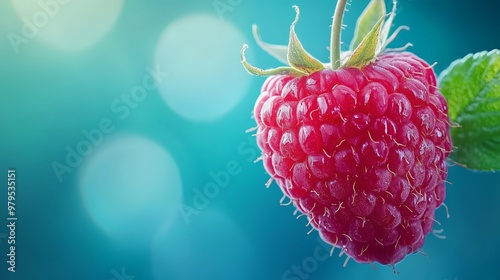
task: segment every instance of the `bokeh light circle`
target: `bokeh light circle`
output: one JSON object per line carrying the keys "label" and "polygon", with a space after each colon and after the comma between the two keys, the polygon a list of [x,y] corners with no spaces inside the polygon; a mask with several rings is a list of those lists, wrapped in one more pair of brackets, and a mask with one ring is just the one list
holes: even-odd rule
{"label": "bokeh light circle", "polygon": [[152,242],[152,271],[155,280],[172,279],[194,280],[203,279],[254,279],[251,275],[255,269],[254,264],[256,263],[254,251],[249,241],[238,226],[223,213],[217,210],[205,209],[199,215],[193,216],[187,224],[181,217],[173,228],[160,230]]}
{"label": "bokeh light circle", "polygon": [[222,21],[217,17],[206,15],[192,15],[181,18],[167,26],[160,38],[156,50],[155,63],[170,74],[166,81],[160,85],[160,91],[165,102],[178,114],[188,119],[196,121],[211,121],[219,118],[235,107],[242,98],[250,85],[251,77],[246,73],[239,60],[239,51],[246,40],[240,32],[229,23]]}
{"label": "bokeh light circle", "polygon": [[121,12],[124,2],[123,0],[110,0],[106,1],[92,0],[11,0],[13,6],[19,15],[22,23],[17,34],[21,36],[27,40],[38,39],[60,50],[70,52],[81,51],[93,45],[106,35],[115,23]]}
{"label": "bokeh light circle", "polygon": [[94,148],[81,170],[80,183],[80,189],[82,198],[87,211],[94,222],[115,241],[131,245],[140,245],[149,244],[153,235],[161,226],[170,225],[175,221],[182,198],[181,178],[178,167],[170,153],[157,144],[147,139],[137,136],[129,135],[111,139]]}

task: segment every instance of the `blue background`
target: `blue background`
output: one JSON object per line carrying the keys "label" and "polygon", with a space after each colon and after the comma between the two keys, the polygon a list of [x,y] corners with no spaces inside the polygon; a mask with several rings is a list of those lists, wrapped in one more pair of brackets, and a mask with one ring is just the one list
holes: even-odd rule
{"label": "blue background", "polygon": [[[451,217],[447,220],[444,208],[438,208],[436,229],[444,229],[445,241],[429,234],[423,249],[427,255],[410,255],[395,267],[401,273],[397,276],[390,267],[351,263],[342,269],[345,257],[322,258],[326,252],[316,232],[309,234],[305,218],[295,219],[292,207],[278,206],[282,195],[275,183],[267,190],[264,185],[268,178],[261,164],[252,162],[258,153],[253,137],[244,131],[253,126],[251,111],[264,79],[247,75],[239,63],[239,49],[244,42],[249,44],[248,61],[262,68],[280,65],[258,48],[251,35],[251,23],[259,24],[263,39],[273,43],[286,43],[289,25],[295,17],[291,5],[300,5],[301,17],[296,30],[307,50],[323,61],[328,61],[329,27],[336,1],[193,0],[145,1],[68,1],[44,19],[38,1],[11,0],[0,4],[0,183],[0,279],[137,279],[423,279],[500,279],[497,254],[500,247],[500,174],[474,173],[457,166],[451,167],[446,201]],[[395,25],[410,25],[411,31],[403,31],[391,47],[399,47],[410,41],[415,46],[409,49],[431,63],[439,62],[434,68],[438,74],[454,60],[472,52],[495,49],[500,46],[500,25],[496,24],[499,5],[496,1],[416,1],[401,0]],[[17,177],[16,208],[16,273],[7,272],[7,168],[15,168]],[[344,42],[350,42],[356,19],[367,1],[353,1],[345,18]],[[12,43],[13,33],[22,36],[23,16],[32,21],[38,12],[40,28],[21,43]],[[151,68],[165,72],[156,85],[140,92],[145,79],[151,86]],[[302,267],[303,275],[286,274],[294,265]],[[127,104],[122,98],[140,93],[137,100]],[[82,154],[70,156],[79,146]]]}

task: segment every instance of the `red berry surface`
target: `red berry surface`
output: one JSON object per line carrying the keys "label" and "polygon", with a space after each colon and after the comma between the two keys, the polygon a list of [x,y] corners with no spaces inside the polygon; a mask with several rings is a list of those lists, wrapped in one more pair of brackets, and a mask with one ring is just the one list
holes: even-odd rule
{"label": "red berry surface", "polygon": [[426,62],[409,52],[384,53],[373,62],[362,68],[325,69],[302,77],[275,75],[266,79],[254,109],[254,116],[258,125],[257,142],[262,151],[263,166],[299,211],[306,214],[311,224],[325,241],[343,250],[358,262],[378,262],[382,264],[394,264],[421,248],[425,237],[432,229],[436,208],[442,204],[445,198],[446,160],[452,149],[446,101],[436,86],[436,77],[434,71]]}

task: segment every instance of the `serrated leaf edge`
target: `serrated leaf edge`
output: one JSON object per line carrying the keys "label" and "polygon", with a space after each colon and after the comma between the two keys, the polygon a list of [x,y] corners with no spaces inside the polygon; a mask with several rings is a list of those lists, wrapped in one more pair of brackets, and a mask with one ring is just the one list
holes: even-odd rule
{"label": "serrated leaf edge", "polygon": [[[474,95],[473,100],[459,111],[454,112],[455,117],[450,120],[454,121],[458,121],[463,124],[472,119],[476,119],[479,117],[485,117],[498,116],[500,119],[500,112],[495,111],[475,112],[473,106],[483,105],[491,102],[500,100],[500,97],[491,97],[485,98],[485,95],[492,82],[496,82],[500,83],[500,69],[498,69],[492,80],[486,80],[483,72],[480,80],[485,84],[478,88],[478,92]],[[452,127],[452,141],[458,141],[473,142],[477,141],[484,144],[482,154],[492,153],[491,147],[491,141],[495,141],[500,142],[500,126],[481,126],[474,129],[476,133],[464,131],[467,127],[463,125],[459,127]],[[485,51],[469,54],[462,58],[454,61],[438,76],[438,85],[442,88],[442,92],[448,91],[442,83],[451,72],[458,67],[461,69],[467,68],[466,72],[472,71],[476,66],[474,64],[486,61],[488,65],[485,69],[493,62],[488,57],[496,56],[500,61],[500,50],[495,49],[490,51]],[[460,146],[457,151],[451,154],[450,158],[458,164],[466,168],[477,171],[493,171],[500,170],[500,166],[496,165],[492,166],[478,164],[479,161],[471,160],[471,156],[464,156],[457,158],[458,154],[462,154],[463,148]],[[466,144],[467,150],[472,148],[473,143]],[[498,154],[492,159],[500,158]],[[453,74],[457,77],[461,74]],[[464,76],[469,75],[465,72]],[[475,160],[478,157],[474,156]]]}

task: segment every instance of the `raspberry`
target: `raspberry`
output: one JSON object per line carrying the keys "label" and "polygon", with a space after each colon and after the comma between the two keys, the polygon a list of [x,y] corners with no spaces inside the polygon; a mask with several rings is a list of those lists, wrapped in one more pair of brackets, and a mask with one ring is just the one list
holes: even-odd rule
{"label": "raspberry", "polygon": [[[245,45],[241,53],[241,61],[248,72],[255,75],[268,75],[254,108],[254,116],[257,123],[257,143],[261,150],[264,167],[295,207],[308,218],[309,222],[325,241],[338,248],[358,262],[395,265],[407,255],[416,252],[423,246],[425,237],[432,229],[435,211],[445,200],[446,160],[452,149],[447,103],[436,85],[436,76],[431,66],[416,55],[406,51],[382,52],[388,42],[388,32],[381,32],[385,15],[371,27],[365,26],[359,30],[370,30],[350,52],[341,57],[338,42],[341,23],[336,12],[332,26],[331,67],[326,66],[313,58],[303,49],[294,31],[299,12],[296,6],[297,16],[290,29],[290,41],[285,59],[279,47],[261,42],[255,27],[254,35],[264,49],[282,61],[286,61],[291,67],[262,70],[249,65],[244,58]],[[373,20],[374,5],[380,5],[381,0],[372,0],[362,17],[360,25]],[[390,26],[396,6],[383,26]],[[339,0],[337,9],[345,9],[346,0]]]}
{"label": "raspberry", "polygon": [[424,238],[431,230],[435,209],[443,203],[447,170],[445,160],[450,153],[451,145],[446,103],[436,86],[435,74],[430,66],[410,52],[383,54],[376,61],[360,70],[348,68],[341,71],[326,69],[305,77],[291,77],[286,75],[272,76],[266,80],[254,111],[258,127],[257,142],[262,151],[265,168],[297,208],[306,215],[323,238],[335,246],[343,249],[358,262],[379,262],[383,264],[395,264],[407,255],[421,248]]}

